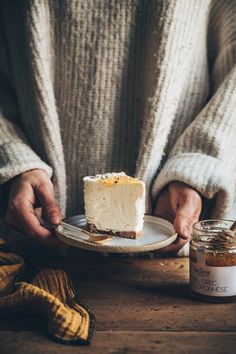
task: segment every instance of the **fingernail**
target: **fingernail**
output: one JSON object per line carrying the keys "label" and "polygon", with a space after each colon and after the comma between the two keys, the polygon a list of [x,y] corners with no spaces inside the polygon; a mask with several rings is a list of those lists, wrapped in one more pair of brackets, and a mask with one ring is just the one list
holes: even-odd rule
{"label": "fingernail", "polygon": [[188,239],[190,235],[190,230],[188,226],[185,226],[184,231],[182,235],[182,236],[184,239]]}
{"label": "fingernail", "polygon": [[60,223],[60,219],[59,216],[52,216],[50,219],[51,224],[56,225],[58,225]]}

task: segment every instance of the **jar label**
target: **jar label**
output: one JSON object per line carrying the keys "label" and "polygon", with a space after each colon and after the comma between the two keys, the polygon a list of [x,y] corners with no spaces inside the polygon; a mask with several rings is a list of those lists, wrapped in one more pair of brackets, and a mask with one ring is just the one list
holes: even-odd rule
{"label": "jar label", "polygon": [[191,260],[190,263],[190,286],[191,290],[197,293],[210,296],[217,296],[221,297],[228,296],[236,296],[236,266],[221,267],[217,267],[207,266],[201,263],[196,263]]}

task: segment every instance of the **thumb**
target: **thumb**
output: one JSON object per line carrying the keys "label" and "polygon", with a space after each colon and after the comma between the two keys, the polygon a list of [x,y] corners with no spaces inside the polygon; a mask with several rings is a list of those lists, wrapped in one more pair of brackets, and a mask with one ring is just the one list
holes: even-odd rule
{"label": "thumb", "polygon": [[54,193],[53,186],[49,184],[42,184],[38,186],[37,185],[35,192],[40,202],[42,207],[43,215],[45,215],[46,219],[50,224],[54,224],[56,225],[60,223],[61,219],[62,218],[60,209],[56,201]]}
{"label": "thumb", "polygon": [[193,223],[198,220],[200,214],[200,210],[198,213],[198,206],[191,200],[185,199],[177,210],[174,221],[174,226],[175,230],[181,238],[186,239],[190,238],[191,234],[191,231]]}

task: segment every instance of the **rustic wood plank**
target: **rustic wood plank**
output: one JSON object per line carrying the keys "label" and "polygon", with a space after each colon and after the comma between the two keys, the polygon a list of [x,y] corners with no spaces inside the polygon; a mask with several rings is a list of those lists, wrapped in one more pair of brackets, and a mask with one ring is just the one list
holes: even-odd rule
{"label": "rustic wood plank", "polygon": [[[208,304],[190,300],[186,301],[184,298],[176,299],[174,296],[170,297],[166,296],[161,299],[155,297],[141,296],[137,299],[128,292],[125,293],[124,289],[120,289],[120,298],[116,297],[108,299],[106,291],[97,290],[96,298],[91,298],[91,295],[86,298],[87,303],[96,316],[96,328],[99,330],[127,330],[132,329],[133,331],[144,330],[166,330],[183,331],[188,330],[203,331],[236,331],[236,319],[235,315],[236,309],[236,304]],[[41,318],[32,316],[19,317],[6,317],[0,319],[0,330],[20,329],[36,331],[45,328],[45,323]]]}
{"label": "rustic wood plank", "polygon": [[179,306],[175,303],[172,305],[163,304],[160,308],[156,303],[149,303],[146,307],[138,306],[133,306],[132,304],[124,306],[122,300],[118,303],[111,306],[96,304],[90,306],[94,311],[97,321],[96,327],[100,330],[127,330],[131,329],[135,331],[142,330],[153,330],[157,331],[162,330],[185,331],[185,330],[198,331],[236,331],[236,319],[235,315],[236,311],[236,306],[231,304],[228,307],[213,305],[207,309],[207,306],[186,306],[183,302],[182,306]]}
{"label": "rustic wood plank", "polygon": [[102,330],[153,330],[157,331],[166,330],[183,331],[187,330],[206,331],[236,331],[236,303],[226,304],[212,304],[196,301],[190,296],[188,282],[189,278],[188,267],[189,263],[187,258],[147,259],[114,258],[108,257],[97,263],[97,259],[91,263],[77,265],[76,271],[72,271],[75,287],[81,296],[94,312],[97,319],[97,329]]}
{"label": "rustic wood plank", "polygon": [[[194,307],[185,305],[179,306],[174,303],[170,305],[163,304],[160,308],[152,303],[148,306],[143,307],[133,306],[132,304],[124,306],[121,300],[118,304],[109,305],[102,303],[102,297],[100,303],[96,301],[92,307],[90,303],[90,308],[96,316],[96,326],[97,330],[109,330],[118,331],[122,330],[143,331],[168,331],[211,331],[232,332],[236,331],[236,319],[235,314],[236,310],[236,306],[231,304],[223,305],[209,305],[209,311],[206,306],[201,307],[195,306]],[[0,331],[11,330],[32,330],[37,331],[45,328],[45,323],[40,317],[22,316],[21,318],[17,317],[13,318],[1,318],[0,323]]]}
{"label": "rustic wood plank", "polygon": [[100,353],[119,354],[125,353],[134,354],[147,354],[160,353],[171,354],[169,353],[194,354],[204,353],[211,354],[220,354],[224,353],[231,354],[235,354],[236,338],[236,333],[225,333],[187,332],[183,333],[167,332],[138,332],[126,331],[114,332],[110,331],[106,332],[97,332],[94,337],[91,345],[84,347],[77,347],[69,345],[66,346],[55,342],[48,338],[44,332],[27,332],[21,331],[17,332],[8,332],[0,333],[1,354],[55,354],[65,353],[70,354],[78,353],[85,354],[96,354]]}
{"label": "rustic wood plank", "polygon": [[164,258],[146,259],[133,257],[117,256],[94,256],[88,255],[88,258],[65,258],[48,260],[50,259],[31,259],[33,265],[39,268],[62,268],[66,270],[79,275],[83,278],[87,273],[91,278],[97,276],[103,277],[112,274],[120,274],[124,276],[128,270],[130,275],[134,275],[137,276],[144,273],[160,271],[160,273],[164,274],[169,271],[176,271],[181,274],[186,274],[186,270],[188,270],[188,258]]}
{"label": "rustic wood plank", "polygon": [[[188,259],[158,259],[152,260],[128,259],[114,259],[114,263],[107,257],[102,263],[94,263],[76,265],[72,264],[74,268],[72,272],[75,287],[83,301],[89,305],[91,311],[95,313],[97,321],[96,326],[97,330],[110,330],[117,331],[124,330],[143,331],[150,330],[161,331],[165,330],[180,331],[236,331],[236,303],[226,304],[212,304],[196,301],[190,297],[188,286]],[[39,330],[45,327],[43,320],[36,317],[23,317],[14,319],[8,318],[0,319],[0,330]]]}

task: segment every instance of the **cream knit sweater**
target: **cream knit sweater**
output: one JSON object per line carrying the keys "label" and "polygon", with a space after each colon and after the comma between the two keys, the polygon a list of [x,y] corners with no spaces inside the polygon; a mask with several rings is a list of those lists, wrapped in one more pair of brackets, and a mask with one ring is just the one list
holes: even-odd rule
{"label": "cream knit sweater", "polygon": [[129,174],[138,176],[146,182],[149,197],[154,201],[159,191],[171,181],[178,180],[191,185],[207,198],[214,198],[213,217],[226,217],[235,195],[236,137],[236,0],[57,0],[1,0],[0,64],[0,181],[2,185],[20,173],[35,168],[43,168],[53,179],[57,197],[63,212],[69,215],[81,213],[83,204],[82,176],[123,170]]}

